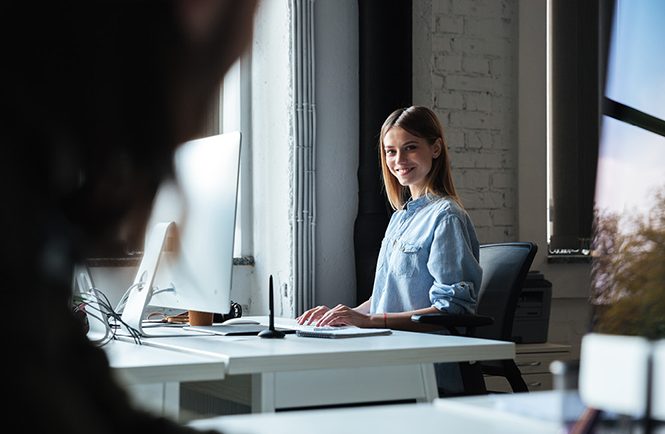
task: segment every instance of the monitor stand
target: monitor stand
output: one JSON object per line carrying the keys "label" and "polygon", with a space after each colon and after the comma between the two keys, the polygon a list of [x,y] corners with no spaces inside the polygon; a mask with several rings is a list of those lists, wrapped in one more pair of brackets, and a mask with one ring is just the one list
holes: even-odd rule
{"label": "monitor stand", "polygon": [[76,265],[74,274],[73,285],[73,294],[82,298],[85,302],[84,312],[87,316],[89,329],[87,335],[90,341],[99,345],[103,344],[111,338],[111,328],[106,318],[105,311],[100,302],[100,295],[95,287],[89,270],[86,265]]}
{"label": "monitor stand", "polygon": [[147,306],[151,297],[154,280],[163,250],[170,230],[175,230],[175,222],[159,222],[154,228],[151,234],[125,306],[122,315],[121,334],[131,336],[148,337],[192,336],[193,333],[184,331],[181,327],[149,327],[143,328],[142,321]]}

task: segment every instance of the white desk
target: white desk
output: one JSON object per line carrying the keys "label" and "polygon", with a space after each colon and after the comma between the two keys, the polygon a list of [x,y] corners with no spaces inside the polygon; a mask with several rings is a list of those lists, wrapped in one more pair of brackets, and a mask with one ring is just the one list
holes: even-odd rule
{"label": "white desk", "polygon": [[284,339],[262,339],[256,336],[239,337],[206,336],[144,339],[147,345],[220,359],[226,364],[226,376],[251,375],[251,404],[253,412],[271,412],[277,409],[297,408],[337,404],[393,401],[414,399],[418,402],[431,402],[438,396],[433,363],[483,360],[510,359],[515,357],[515,344],[508,342],[419,333],[394,331],[391,335],[341,339],[302,338],[291,334]]}
{"label": "white desk", "polygon": [[111,368],[118,382],[126,388],[134,401],[148,410],[177,419],[179,410],[179,383],[187,381],[205,381],[220,380],[225,377],[226,364],[217,357],[213,357],[166,350],[149,346],[120,341],[111,341],[102,347],[108,357]]}
{"label": "white desk", "polygon": [[[512,411],[509,402],[515,395],[493,395],[478,397],[437,399],[434,403],[392,405],[353,408],[318,410],[272,414],[229,416],[197,421],[190,424],[197,429],[215,429],[228,434],[268,434],[284,432],[291,434],[337,434],[341,433],[352,434],[380,433],[389,434],[442,432],[473,434],[557,434],[563,432],[563,424],[555,420]],[[528,398],[546,410],[557,403],[558,396],[552,392],[537,392],[529,394]]]}

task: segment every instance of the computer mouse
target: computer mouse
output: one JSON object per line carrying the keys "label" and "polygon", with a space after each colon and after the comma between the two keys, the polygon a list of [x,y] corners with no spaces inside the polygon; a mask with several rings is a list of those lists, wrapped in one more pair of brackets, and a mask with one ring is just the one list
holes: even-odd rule
{"label": "computer mouse", "polygon": [[227,320],[222,323],[222,325],[256,325],[260,324],[260,322],[256,320],[248,318],[239,317],[237,318],[232,318]]}

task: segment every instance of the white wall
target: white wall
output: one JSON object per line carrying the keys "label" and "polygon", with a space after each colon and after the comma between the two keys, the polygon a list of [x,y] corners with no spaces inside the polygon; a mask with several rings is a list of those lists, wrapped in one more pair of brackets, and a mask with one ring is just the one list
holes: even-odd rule
{"label": "white wall", "polygon": [[[293,100],[292,91],[290,22],[291,18],[290,2],[286,1],[260,1],[255,24],[254,42],[252,47],[251,116],[252,139],[251,148],[253,223],[253,248],[256,265],[252,268],[238,269],[234,275],[233,300],[245,306],[249,314],[268,314],[268,277],[273,274],[278,290],[275,300],[276,314],[289,317],[293,315],[293,303],[291,287],[292,236],[291,225],[292,200],[292,152]],[[248,279],[238,278],[242,271]]]}
{"label": "white wall", "polygon": [[[247,312],[254,315],[267,313],[266,289],[269,275],[273,274],[281,293],[276,298],[277,315],[295,317],[292,284],[292,231],[290,216],[292,212],[292,139],[293,111],[291,49],[291,12],[288,0],[273,0],[259,4],[252,57],[252,171],[254,214],[253,249],[256,265],[252,267],[235,267],[232,299],[242,304]],[[357,212],[358,122],[358,58],[357,2],[353,0],[317,0],[314,5],[316,63],[315,67],[317,130],[316,153],[316,272],[317,304],[353,304],[355,300],[355,262],[353,252],[353,226]]]}
{"label": "white wall", "polygon": [[[316,148],[316,304],[355,304],[355,263],[353,249],[353,226],[357,212],[358,122],[358,57],[357,2],[353,0],[317,0],[314,4],[316,62],[315,66],[317,133]],[[252,151],[254,219],[254,245],[255,267],[236,267],[234,274],[233,300],[241,303],[250,314],[265,314],[267,306],[265,297],[268,275],[273,273],[281,290],[276,302],[277,314],[290,317],[300,314],[293,311],[292,269],[292,230],[290,218],[292,211],[292,132],[291,51],[290,28],[291,12],[288,0],[272,0],[261,3],[257,19],[252,58]]]}
{"label": "white wall", "polygon": [[339,303],[350,305],[355,304],[355,264],[353,240],[353,229],[357,212],[358,192],[357,171],[359,162],[358,25],[358,9],[356,0],[317,0],[315,4],[316,102],[317,122],[316,195],[317,199],[316,228],[316,303],[335,306]]}

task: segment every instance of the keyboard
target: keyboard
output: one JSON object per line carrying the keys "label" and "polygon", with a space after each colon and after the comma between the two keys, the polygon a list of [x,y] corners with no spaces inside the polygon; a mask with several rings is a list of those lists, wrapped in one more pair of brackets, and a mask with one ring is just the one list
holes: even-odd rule
{"label": "keyboard", "polygon": [[325,326],[319,327],[311,325],[300,325],[294,322],[276,321],[274,327],[286,328],[295,331],[297,336],[304,337],[329,338],[343,338],[369,336],[392,334],[390,329],[359,328],[355,326]]}
{"label": "keyboard", "polygon": [[324,331],[329,330],[338,330],[350,327],[352,326],[327,326],[319,327],[312,325],[300,325],[294,321],[283,321],[275,320],[275,328],[282,328],[297,331],[316,331],[320,330]]}

